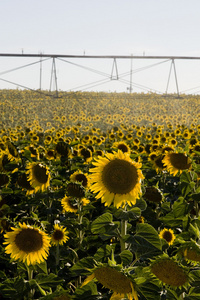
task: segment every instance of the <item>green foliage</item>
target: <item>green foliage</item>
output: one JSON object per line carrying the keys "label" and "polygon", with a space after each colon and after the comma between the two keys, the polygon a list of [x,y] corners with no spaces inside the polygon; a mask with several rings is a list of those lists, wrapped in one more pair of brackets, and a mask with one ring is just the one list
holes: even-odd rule
{"label": "green foliage", "polygon": [[[200,261],[197,253],[190,253],[191,257],[187,258],[188,250],[184,247],[193,245],[200,246],[200,151],[193,146],[200,144],[199,127],[200,106],[199,98],[190,97],[179,100],[172,98],[167,99],[155,94],[145,94],[68,93],[60,92],[61,97],[57,99],[35,93],[26,91],[5,91],[0,91],[0,110],[1,114],[0,135],[0,293],[0,299],[32,300],[36,299],[53,300],[63,296],[73,300],[108,300],[114,291],[104,286],[97,280],[92,280],[85,285],[82,284],[98,267],[107,266],[125,275],[131,282],[140,300],[195,300],[200,299]],[[71,176],[78,170],[89,176],[98,156],[117,149],[113,142],[126,143],[130,150],[130,159],[142,164],[141,168],[144,178],[141,182],[141,192],[135,204],[126,204],[118,208],[104,205],[89,188],[89,180],[72,182],[77,188],[71,196],[67,185],[73,181]],[[51,245],[47,258],[42,263],[27,267],[26,263],[12,259],[5,251],[4,236],[21,222],[39,228],[51,237],[55,222],[65,228],[69,239],[59,246]],[[178,288],[166,284],[151,272],[151,263],[159,260],[164,256],[174,260],[188,272],[188,283]],[[162,165],[162,159],[156,167],[155,162],[149,158],[152,153],[164,158],[172,144],[175,152],[186,153],[192,162],[190,169],[184,169],[179,160],[180,171],[175,175]],[[29,181],[25,180],[28,162],[32,163],[37,162],[43,164],[48,168],[50,175],[49,185],[46,189],[35,192]],[[169,237],[161,239],[159,233],[164,229],[172,229],[176,238],[173,244],[169,244]],[[19,156],[17,158],[8,156],[8,141]],[[62,199],[69,196],[69,211],[63,209]],[[148,197],[145,193],[146,189],[154,187],[154,193]],[[79,155],[82,148],[86,149],[88,157]],[[48,149],[53,154],[50,159],[47,154]],[[86,198],[89,203],[83,203],[81,198]]]}

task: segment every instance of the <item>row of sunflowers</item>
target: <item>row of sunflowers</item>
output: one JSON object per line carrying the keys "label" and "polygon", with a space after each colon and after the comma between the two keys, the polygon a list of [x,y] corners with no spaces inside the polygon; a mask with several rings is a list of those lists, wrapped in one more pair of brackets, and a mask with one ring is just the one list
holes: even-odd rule
{"label": "row of sunflowers", "polygon": [[5,299],[90,300],[104,299],[119,300],[199,299],[200,295],[200,219],[199,215],[200,185],[200,126],[198,122],[200,114],[199,97],[183,95],[180,99],[153,94],[136,94],[59,92],[59,97],[55,98],[53,93],[38,91],[0,90],[0,111],[2,118],[0,127],[0,299]]}

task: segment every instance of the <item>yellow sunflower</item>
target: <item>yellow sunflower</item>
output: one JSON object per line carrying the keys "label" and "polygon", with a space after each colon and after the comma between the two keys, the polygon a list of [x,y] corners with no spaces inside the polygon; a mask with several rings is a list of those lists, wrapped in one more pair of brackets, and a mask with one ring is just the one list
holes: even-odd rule
{"label": "yellow sunflower", "polygon": [[166,242],[170,245],[172,245],[175,239],[176,238],[172,229],[169,229],[165,228],[159,233],[159,237],[165,240],[166,240]]}
{"label": "yellow sunflower", "polygon": [[104,157],[98,157],[94,163],[93,163],[95,167],[90,169],[91,173],[94,173],[90,175],[91,183],[91,191],[98,193],[96,196],[97,199],[101,198],[102,203],[105,203],[106,206],[110,206],[113,200],[114,206],[118,207],[125,204],[126,202],[130,205],[135,203],[141,192],[141,180],[144,178],[140,169],[142,165],[133,161],[132,161],[128,154],[118,150],[118,152],[111,153],[107,153]]}
{"label": "yellow sunflower", "polygon": [[32,187],[34,187],[36,192],[39,191],[44,191],[49,187],[50,183],[50,177],[49,168],[46,166],[38,162],[32,162],[34,163],[29,162],[27,166],[28,171],[27,169],[28,180],[29,180]]}
{"label": "yellow sunflower", "polygon": [[66,197],[62,198],[61,203],[62,206],[64,211],[67,212],[69,212],[76,213],[78,209],[78,205],[76,200],[73,199],[73,197],[65,196]]}
{"label": "yellow sunflower", "polygon": [[113,143],[113,144],[112,148],[119,150],[120,150],[124,153],[126,152],[130,154],[131,151],[130,148],[127,143],[123,142],[117,142]]}
{"label": "yellow sunflower", "polygon": [[19,161],[20,157],[20,156],[19,152],[17,148],[12,142],[8,141],[7,144],[7,150],[6,154],[8,155],[8,159],[12,161]]}
{"label": "yellow sunflower", "polygon": [[184,170],[188,170],[191,169],[192,165],[191,159],[185,154],[184,153],[174,152],[170,152],[166,153],[162,161],[168,172],[173,175],[176,176],[177,173],[181,174]]}
{"label": "yellow sunflower", "polygon": [[22,261],[28,265],[32,265],[43,262],[48,256],[50,244],[50,237],[48,237],[46,233],[37,228],[24,224],[19,223],[19,228],[10,227],[13,230],[4,234],[5,240],[4,244],[8,246],[5,247],[5,253],[10,254],[12,259]]}
{"label": "yellow sunflower", "polygon": [[68,234],[68,230],[67,232],[65,227],[64,229],[64,227],[59,225],[60,224],[55,224],[54,226],[54,230],[51,237],[51,241],[53,245],[59,245],[57,244],[63,245],[63,243],[64,243],[70,238],[66,235]]}
{"label": "yellow sunflower", "polygon": [[89,181],[88,174],[84,173],[80,170],[75,171],[70,177],[70,180],[73,182],[77,182],[81,183],[83,187],[87,188],[89,185]]}
{"label": "yellow sunflower", "polygon": [[83,282],[82,286],[86,285],[87,284],[94,279],[95,279],[99,282],[106,288],[114,292],[111,297],[110,300],[120,300],[125,298],[126,296],[130,300],[135,299],[133,300],[138,300],[138,297],[136,292],[134,289],[131,279],[122,272],[119,271],[113,267],[107,266],[102,266],[94,269],[93,273]]}

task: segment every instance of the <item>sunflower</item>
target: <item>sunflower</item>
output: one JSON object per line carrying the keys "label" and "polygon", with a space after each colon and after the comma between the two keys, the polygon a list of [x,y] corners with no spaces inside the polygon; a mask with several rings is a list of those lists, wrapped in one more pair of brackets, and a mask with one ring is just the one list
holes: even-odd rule
{"label": "sunflower", "polygon": [[10,182],[10,177],[5,173],[0,173],[0,188],[4,186],[8,186],[8,185]]}
{"label": "sunflower", "polygon": [[95,167],[89,170],[93,173],[90,177],[92,186],[90,188],[93,192],[97,193],[96,198],[101,198],[102,203],[105,203],[106,206],[110,206],[113,200],[114,206],[118,207],[126,202],[131,205],[136,203],[136,200],[141,192],[141,180],[144,178],[140,169],[142,165],[133,161],[132,161],[128,154],[118,150],[118,152],[111,153],[107,153],[104,157],[98,157],[94,163]]}
{"label": "sunflower", "polygon": [[83,187],[87,188],[89,184],[89,181],[88,174],[84,174],[81,170],[79,170],[75,171],[70,177],[70,180],[73,182],[77,182],[81,183]]}
{"label": "sunflower", "polygon": [[56,150],[52,149],[48,148],[50,149],[46,149],[45,153],[45,157],[49,160],[54,160],[55,158],[55,151]]}
{"label": "sunflower", "polygon": [[27,190],[26,195],[29,195],[34,193],[34,188],[29,184],[31,183],[27,180],[27,176],[26,173],[21,173],[17,179],[17,183],[21,188],[22,186],[22,190],[25,189]]}
{"label": "sunflower", "polygon": [[155,260],[152,264],[150,268],[152,273],[161,281],[169,286],[177,288],[182,286],[188,282],[188,275],[185,269],[180,265],[173,259],[166,256],[166,257],[159,258]]}
{"label": "sunflower", "polygon": [[159,237],[165,240],[166,240],[166,242],[170,245],[172,245],[175,239],[176,238],[172,229],[169,229],[165,228],[159,233]]}
{"label": "sunflower", "polygon": [[19,161],[20,157],[19,152],[17,148],[12,142],[8,141],[7,144],[7,151],[8,159],[12,161],[15,160],[15,161]]}
{"label": "sunflower", "polygon": [[28,265],[32,265],[43,262],[47,257],[49,252],[50,242],[50,237],[48,237],[46,233],[42,231],[38,228],[27,225],[24,222],[23,224],[19,223],[19,228],[10,227],[13,230],[4,234],[5,240],[4,244],[8,246],[5,247],[5,253],[10,254],[12,259],[22,261]]}
{"label": "sunflower", "polygon": [[113,148],[117,150],[121,150],[124,154],[126,152],[130,154],[130,147],[126,144],[128,143],[122,142],[117,142],[113,143],[112,149]]}
{"label": "sunflower", "polygon": [[152,186],[153,187],[147,187],[145,188],[145,192],[143,196],[145,199],[151,202],[158,203],[162,202],[163,198],[162,192],[156,187]]}
{"label": "sunflower", "polygon": [[178,255],[180,255],[186,259],[186,260],[195,264],[199,263],[200,261],[200,247],[196,242],[192,241],[190,242],[186,242],[180,247],[178,251]]}
{"label": "sunflower", "polygon": [[110,300],[119,300],[128,297],[129,300],[133,299],[138,300],[138,297],[136,291],[134,290],[133,283],[129,277],[122,272],[113,267],[103,265],[104,266],[99,266],[94,269],[92,274],[83,282],[82,286],[86,285],[87,284],[94,279],[95,279],[100,283],[106,288],[114,292],[111,297]]}
{"label": "sunflower", "polygon": [[59,245],[57,244],[63,245],[63,243],[64,243],[70,238],[66,235],[68,234],[68,230],[67,232],[65,227],[64,229],[64,227],[59,225],[60,224],[55,224],[54,226],[54,230],[51,237],[51,241],[53,245]]}
{"label": "sunflower", "polygon": [[67,212],[69,212],[76,213],[78,209],[78,205],[76,201],[75,201],[73,197],[65,196],[66,197],[62,198],[61,203],[62,206],[64,211]]}
{"label": "sunflower", "polygon": [[80,149],[78,153],[80,157],[84,157],[83,158],[87,164],[88,163],[92,160],[92,152],[89,148],[83,147],[84,148]]}
{"label": "sunflower", "polygon": [[190,159],[187,155],[183,153],[173,152],[168,152],[164,157],[162,161],[164,165],[164,167],[165,165],[170,174],[176,176],[177,173],[181,173],[180,174],[185,170],[187,170],[191,169],[192,164]]}
{"label": "sunflower", "polygon": [[32,187],[34,187],[36,192],[39,191],[44,191],[49,187],[50,183],[50,177],[49,168],[46,166],[38,162],[32,162],[34,163],[29,162],[27,165],[27,170],[28,180],[29,180]]}

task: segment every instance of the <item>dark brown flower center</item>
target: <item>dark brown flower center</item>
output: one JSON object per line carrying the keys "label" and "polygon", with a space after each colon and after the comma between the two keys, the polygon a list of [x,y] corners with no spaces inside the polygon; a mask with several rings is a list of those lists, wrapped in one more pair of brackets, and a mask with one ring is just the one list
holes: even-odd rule
{"label": "dark brown flower center", "polygon": [[43,244],[43,240],[42,236],[37,229],[27,228],[27,229],[23,229],[16,235],[15,239],[15,243],[18,248],[22,251],[26,252],[27,253],[38,251],[42,248]]}
{"label": "dark brown flower center", "polygon": [[188,159],[189,158],[182,153],[171,153],[170,156],[170,161],[173,167],[174,167],[179,170],[183,170],[188,169],[190,168],[191,164]]}
{"label": "dark brown flower center", "polygon": [[122,143],[118,145],[117,148],[123,152],[123,153],[128,152],[128,147],[124,144]]}
{"label": "dark brown flower center", "polygon": [[162,236],[164,240],[165,239],[167,242],[171,242],[173,237],[171,232],[169,231],[165,231]]}
{"label": "dark brown flower center", "polygon": [[33,169],[33,175],[36,180],[40,183],[44,184],[47,183],[48,179],[48,175],[46,173],[46,167],[40,164],[38,164],[34,166]]}
{"label": "dark brown flower center", "polygon": [[134,188],[138,181],[138,175],[136,167],[128,161],[119,159],[115,159],[111,161],[104,167],[104,168],[102,172],[102,180],[104,184],[109,191],[109,192],[117,194],[124,194],[128,193]]}
{"label": "dark brown flower center", "polygon": [[87,185],[87,181],[88,183],[86,176],[83,174],[77,174],[76,177],[76,181],[81,182],[84,187],[88,186]]}
{"label": "dark brown flower center", "polygon": [[63,239],[63,232],[62,231],[57,229],[57,230],[54,231],[53,236],[54,240],[59,241]]}

